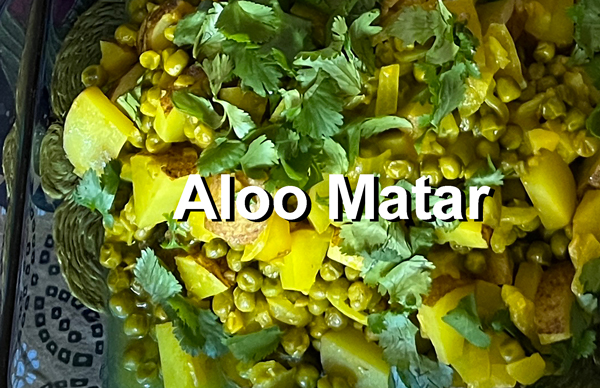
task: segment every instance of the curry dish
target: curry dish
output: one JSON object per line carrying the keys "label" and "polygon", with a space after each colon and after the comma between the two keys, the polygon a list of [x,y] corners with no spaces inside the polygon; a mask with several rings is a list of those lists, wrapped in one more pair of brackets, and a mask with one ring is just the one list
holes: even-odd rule
{"label": "curry dish", "polygon": [[[57,118],[42,144],[42,182],[49,197],[63,200],[54,217],[57,253],[70,288],[86,305],[119,318],[126,341],[120,365],[141,386],[192,387],[317,388],[499,388],[532,385],[547,387],[581,367],[591,371],[600,354],[596,349],[600,276],[600,59],[600,0],[543,0],[239,0],[226,2],[167,0],[132,0],[110,5],[125,8],[128,20],[114,29],[114,35],[87,42],[100,57],[75,75],[78,90],[62,111],[58,103],[69,96],[57,89],[53,101]],[[345,174],[353,188],[361,174],[377,174],[381,187],[396,185],[409,190],[419,177],[429,176],[432,186],[452,185],[468,193],[470,187],[491,186],[496,191],[483,202],[483,221],[381,221],[333,222],[328,217],[328,174]],[[309,194],[313,205],[307,220],[291,223],[275,214],[260,223],[237,216],[235,222],[209,221],[202,212],[193,212],[185,222],[172,217],[190,173],[204,176],[220,210],[220,174],[233,175],[236,192],[252,184],[273,193],[283,186],[297,186]],[[68,44],[78,40],[79,21]]]}

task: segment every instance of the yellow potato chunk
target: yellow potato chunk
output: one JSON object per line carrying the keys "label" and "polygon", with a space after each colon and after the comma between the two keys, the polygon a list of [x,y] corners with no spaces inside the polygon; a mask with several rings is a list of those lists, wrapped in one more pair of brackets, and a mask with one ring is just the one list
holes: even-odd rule
{"label": "yellow potato chunk", "polygon": [[451,364],[462,356],[465,340],[457,331],[441,319],[449,312],[456,307],[460,300],[474,291],[474,285],[467,286],[455,289],[449,292],[436,302],[434,306],[421,305],[417,317],[421,325],[421,331],[423,335],[430,339],[434,347],[439,360],[446,364]]}
{"label": "yellow potato chunk", "polygon": [[466,221],[460,222],[459,226],[455,229],[448,232],[441,229],[436,229],[436,234],[438,238],[438,242],[441,244],[449,242],[452,242],[465,247],[484,249],[488,247],[488,243],[483,237],[482,233],[483,223],[472,220],[468,220]]}
{"label": "yellow potato chunk", "polygon": [[534,206],[538,210],[541,221],[545,228],[549,230],[555,230],[563,227],[570,223],[576,208],[576,189],[574,177],[569,167],[557,153],[542,149],[539,154],[530,158],[525,169],[520,178]]}
{"label": "yellow potato chunk", "polygon": [[216,295],[228,289],[228,286],[223,283],[220,279],[202,264],[202,262],[208,260],[198,260],[192,256],[177,256],[175,259],[178,270],[185,285],[188,292],[200,299],[204,299],[208,297]]}
{"label": "yellow potato chunk", "polygon": [[134,135],[137,131],[132,121],[127,118],[97,87],[91,87],[84,90],[74,101],[67,115],[64,128],[64,136],[63,145],[68,158],[75,168],[75,173],[82,177],[84,172],[91,168],[100,174],[105,164],[112,159],[116,159],[128,137]]}
{"label": "yellow potato chunk", "polygon": [[543,270],[540,264],[529,262],[524,262],[520,264],[515,280],[515,285],[527,299],[534,301],[537,290],[543,275]]}
{"label": "yellow potato chunk", "polygon": [[188,119],[187,115],[174,107],[166,113],[161,105],[159,105],[156,110],[156,115],[154,121],[154,127],[159,137],[165,142],[169,143],[185,141],[187,139],[184,133],[184,128]]}
{"label": "yellow potato chunk", "polygon": [[105,69],[108,74],[110,79],[116,79],[120,77],[124,74],[137,62],[138,58],[137,53],[131,48],[122,46],[114,42],[108,41],[100,41],[100,47],[102,55],[100,62],[100,65]]}
{"label": "yellow potato chunk", "polygon": [[539,353],[536,353],[531,356],[507,365],[507,373],[518,382],[524,385],[531,385],[541,378],[544,374],[545,366],[546,366],[545,362]]}
{"label": "yellow potato chunk", "polygon": [[172,323],[168,322],[160,325],[156,325],[156,336],[159,349],[164,388],[219,388],[224,386],[223,376],[216,367],[216,361],[209,359],[206,355],[201,355],[194,357],[183,351],[177,339],[173,333],[173,328]]}
{"label": "yellow potato chunk", "polygon": [[374,343],[368,342],[361,331],[349,327],[341,331],[329,331],[321,338],[321,362],[326,373],[331,376],[340,376],[348,379],[350,386],[357,388],[376,388],[387,387],[387,383],[389,372],[389,365],[383,360],[382,353],[382,349]]}
{"label": "yellow potato chunk", "polygon": [[480,384],[490,379],[491,373],[490,357],[489,350],[479,348],[465,341],[463,355],[451,364],[460,375],[463,381],[469,385],[475,385]]}
{"label": "yellow potato chunk", "polygon": [[573,235],[583,235],[587,233],[593,234],[597,240],[600,240],[600,223],[598,222],[600,219],[600,190],[588,190],[584,195],[575,212],[573,219]]}
{"label": "yellow potato chunk", "polygon": [[283,262],[280,267],[281,269],[280,274],[282,285],[285,290],[289,290],[300,291],[307,295],[315,279],[317,274],[326,255],[331,237],[331,233],[327,232],[320,234],[313,230],[305,229],[295,231],[291,235],[291,252],[287,255],[283,257]]}
{"label": "yellow potato chunk", "polygon": [[538,153],[542,149],[546,149],[553,152],[556,148],[560,140],[560,137],[558,133],[548,130],[541,129],[537,128],[526,132],[526,135],[532,150],[534,153]]}
{"label": "yellow potato chunk", "polygon": [[131,157],[131,165],[134,203],[134,209],[136,217],[136,225],[140,228],[151,227],[166,220],[164,214],[168,214],[175,210],[182,194],[187,181],[187,175],[194,172],[197,155],[192,148],[176,149],[172,148],[168,153],[159,156],[140,154]]}
{"label": "yellow potato chunk", "polygon": [[564,262],[554,265],[544,272],[535,297],[535,321],[539,338],[542,345],[548,344],[565,340],[571,337],[571,311],[574,300],[574,296],[570,288],[572,282],[575,274],[575,270],[570,262]]}

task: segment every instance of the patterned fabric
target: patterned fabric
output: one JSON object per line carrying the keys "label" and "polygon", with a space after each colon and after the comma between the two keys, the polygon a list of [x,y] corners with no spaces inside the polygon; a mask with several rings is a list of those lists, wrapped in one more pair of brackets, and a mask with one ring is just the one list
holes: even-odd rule
{"label": "patterned fabric", "polygon": [[[48,15],[49,25],[39,83],[44,86],[36,117],[31,165],[28,182],[26,217],[23,234],[18,293],[15,308],[12,344],[10,351],[9,378],[10,388],[53,388],[82,387],[95,388],[103,386],[106,345],[104,317],[82,305],[69,291],[62,276],[53,250],[54,244],[52,237],[52,211],[58,205],[43,194],[37,172],[39,162],[37,148],[48,125],[50,111],[48,101],[51,69],[54,58],[60,47],[60,43],[79,14],[90,6],[92,0],[51,0],[51,10]],[[25,28],[29,14],[31,0],[0,0],[0,90],[4,91],[0,96],[0,145],[3,143],[14,121],[14,95],[20,56],[25,38]],[[5,228],[7,200],[3,173],[0,177],[0,234]],[[2,260],[18,258],[0,258]]]}

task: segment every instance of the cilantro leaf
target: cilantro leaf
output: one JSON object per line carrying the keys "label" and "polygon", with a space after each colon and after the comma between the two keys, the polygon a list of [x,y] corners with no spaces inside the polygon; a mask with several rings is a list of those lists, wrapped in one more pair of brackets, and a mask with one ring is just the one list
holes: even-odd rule
{"label": "cilantro leaf", "polygon": [[122,108],[130,119],[134,121],[139,129],[142,125],[140,108],[141,92],[141,86],[139,85],[133,89],[118,97],[115,103]]}
{"label": "cilantro leaf", "polygon": [[379,281],[378,291],[383,295],[389,294],[391,303],[397,302],[408,309],[416,309],[420,307],[422,303],[422,295],[426,295],[429,291],[431,284],[431,271],[436,267],[424,257],[417,255],[400,263],[393,268],[384,276]]}
{"label": "cilantro leaf", "polygon": [[595,259],[587,262],[582,268],[582,272],[579,279],[582,284],[584,288],[585,292],[600,293],[600,259]]}
{"label": "cilantro leaf", "polygon": [[246,145],[240,141],[234,140],[228,140],[221,138],[216,140],[213,144],[203,151],[201,153],[197,163],[198,173],[202,176],[207,177],[207,176],[219,174],[225,171],[231,170],[238,166],[247,149]]}
{"label": "cilantro leaf", "polygon": [[455,329],[463,337],[472,344],[480,348],[488,348],[492,342],[490,336],[483,331],[480,319],[477,313],[477,309],[474,292],[473,292],[460,300],[456,308],[448,312],[442,319],[446,323]]}
{"label": "cilantro leaf", "polygon": [[437,361],[434,361],[425,356],[421,356],[420,362],[406,370],[400,370],[395,366],[392,365],[388,384],[388,388],[448,388],[452,386],[453,374],[453,369],[449,366]]}
{"label": "cilantro leaf", "polygon": [[498,186],[502,186],[503,184],[504,175],[501,170],[496,169],[488,154],[488,167],[481,171],[479,171],[475,174],[469,179],[465,181],[465,187]]}
{"label": "cilantro leaf", "polygon": [[262,43],[272,38],[281,24],[281,20],[277,18],[272,8],[268,6],[244,0],[227,3],[216,24],[217,28],[228,38],[240,42],[251,42]]}
{"label": "cilantro leaf", "polygon": [[[206,12],[206,17],[195,40],[193,48],[193,54],[194,58],[198,58],[200,54],[202,54],[207,57],[211,57],[217,54],[221,50],[223,42],[227,40],[221,31],[217,28],[216,24],[224,8],[222,5],[216,2],[203,2],[200,6],[201,9],[204,4],[211,4],[211,6]],[[203,9],[197,12],[204,12]]]}
{"label": "cilantro leaf", "polygon": [[445,28],[445,23],[439,11],[435,10],[425,10],[421,5],[414,5],[405,8],[400,12],[395,20],[386,27],[384,31],[386,35],[398,38],[406,46],[416,43],[420,44],[424,44],[438,32]]}
{"label": "cilantro leaf", "polygon": [[375,70],[375,56],[371,39],[372,37],[381,32],[382,27],[378,26],[373,26],[372,23],[380,16],[380,9],[374,9],[359,16],[351,25],[349,31],[349,37],[352,50],[365,67],[368,72],[372,74]]}
{"label": "cilantro leaf", "polygon": [[347,172],[349,165],[346,152],[342,146],[331,138],[324,139],[323,148],[323,152],[318,156],[322,171],[332,174],[343,174]]}
{"label": "cilantro leaf", "polygon": [[600,138],[600,105],[599,105],[591,112],[586,121],[586,128],[591,134],[597,138]]}
{"label": "cilantro leaf", "polygon": [[406,314],[401,314],[388,311],[387,312],[369,315],[368,320],[369,327],[375,334],[379,334],[379,344],[383,349],[383,357],[390,365],[394,365],[401,369],[408,369],[411,365],[419,363],[419,354],[416,347],[415,338],[418,329],[410,320]]}
{"label": "cilantro leaf", "polygon": [[233,68],[233,64],[228,56],[224,54],[220,54],[215,56],[212,60],[207,58],[203,61],[201,66],[208,78],[210,83],[210,88],[213,96],[217,96],[222,85],[225,82],[229,79]]}
{"label": "cilantro leaf", "polygon": [[396,116],[385,116],[379,117],[369,118],[365,120],[359,125],[360,129],[361,137],[365,138],[369,138],[378,134],[386,131],[390,129],[401,128],[412,128],[412,124],[407,119]]}
{"label": "cilantro leaf", "polygon": [[185,90],[177,90],[172,93],[171,97],[174,107],[184,113],[197,118],[212,129],[218,129],[222,124],[224,119],[215,111],[210,101],[203,97],[197,96]]}
{"label": "cilantro leaf", "polygon": [[371,247],[382,245],[388,240],[387,228],[380,223],[364,220],[360,221],[342,225],[340,232],[341,243],[340,247],[342,252],[349,255],[359,255],[366,251],[370,251]]}
{"label": "cilantro leaf", "polygon": [[331,137],[339,132],[339,128],[343,123],[343,117],[341,113],[343,106],[343,101],[336,91],[336,87],[330,79],[322,79],[316,81],[304,94],[300,113],[293,119],[293,126],[299,133],[304,134],[317,139],[323,137]]}
{"label": "cilantro leaf", "polygon": [[341,53],[329,58],[318,57],[313,59],[312,56],[304,56],[300,55],[294,62],[294,66],[302,66],[311,68],[316,72],[321,70],[329,75],[338,85],[341,91],[345,94],[351,96],[358,95],[361,91],[362,84],[360,74],[356,66],[356,59],[353,54],[349,56],[345,53]]}
{"label": "cilantro leaf", "polygon": [[248,113],[236,106],[226,101],[214,98],[214,101],[220,104],[223,108],[230,127],[234,131],[238,138],[242,139],[254,129],[256,128],[256,125]]}
{"label": "cilantro leaf", "polygon": [[93,211],[98,211],[103,217],[103,222],[110,228],[114,223],[114,218],[110,213],[113,204],[120,180],[121,163],[117,160],[112,160],[105,166],[103,175],[100,179],[92,168],[85,172],[77,187],[73,193],[73,198],[76,203]]}
{"label": "cilantro leaf", "polygon": [[223,326],[218,322],[218,318],[209,310],[201,309],[193,305],[179,294],[168,300],[165,310],[170,318],[173,320],[174,332],[175,337],[179,340],[180,345],[185,352],[195,357],[200,354],[204,354],[211,358],[217,358],[227,353],[228,349],[224,344],[227,338],[223,330]]}
{"label": "cilantro leaf", "polygon": [[177,23],[174,34],[173,43],[178,46],[193,45],[196,41],[197,37],[201,30],[202,26],[205,21],[207,14],[205,11],[200,10],[186,16]]}
{"label": "cilantro leaf", "polygon": [[257,49],[243,48],[236,46],[235,50],[231,51],[235,64],[233,72],[236,76],[240,78],[242,86],[250,88],[260,96],[265,97],[274,93],[279,89],[280,80],[283,75],[281,69],[275,60],[260,53]]}
{"label": "cilantro leaf", "polygon": [[137,261],[133,270],[134,275],[136,280],[149,295],[154,302],[161,303],[165,302],[182,291],[182,287],[172,273],[162,266],[158,258],[152,249],[147,248],[141,252],[141,256]]}
{"label": "cilantro leaf", "polygon": [[183,245],[179,244],[177,240],[177,236],[186,236],[186,231],[183,227],[178,221],[174,219],[174,210],[170,213],[166,213],[163,215],[166,219],[168,228],[167,233],[167,239],[160,245],[164,249],[186,249]]}
{"label": "cilantro leaf", "polygon": [[459,107],[464,98],[465,88],[464,79],[466,68],[462,62],[454,65],[451,69],[441,74],[439,78],[440,85],[438,94],[435,96],[437,103],[432,119],[432,124],[437,127],[443,118]]}
{"label": "cilantro leaf", "polygon": [[577,43],[577,48],[582,50],[585,54],[587,58],[592,58],[595,52],[600,51],[600,4],[594,0],[581,0],[568,10],[569,16],[573,19],[575,23],[574,38]]}
{"label": "cilantro leaf", "polygon": [[283,332],[276,325],[275,326],[252,333],[243,335],[235,335],[226,339],[225,343],[235,358],[245,363],[254,363],[260,361],[273,352],[279,346]]}
{"label": "cilantro leaf", "polygon": [[251,171],[255,169],[270,167],[276,164],[278,160],[278,156],[272,141],[267,139],[265,135],[261,135],[250,144],[246,153],[240,160],[243,171],[248,175],[250,175]]}
{"label": "cilantro leaf", "polygon": [[410,243],[411,249],[414,254],[426,254],[429,250],[435,243],[436,240],[435,229],[428,227],[420,227],[414,226],[409,229],[409,233]]}

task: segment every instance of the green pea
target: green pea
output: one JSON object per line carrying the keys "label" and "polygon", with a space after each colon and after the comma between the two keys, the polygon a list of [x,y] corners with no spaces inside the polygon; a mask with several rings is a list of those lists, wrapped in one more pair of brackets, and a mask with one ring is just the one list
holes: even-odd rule
{"label": "green pea", "polygon": [[98,65],[92,65],[85,68],[81,75],[81,80],[85,87],[89,87],[93,86],[102,87],[106,82],[108,78],[106,72],[102,66]]}
{"label": "green pea", "polygon": [[348,297],[350,302],[350,306],[357,311],[361,311],[367,309],[370,302],[373,296],[373,290],[361,281],[357,281],[352,284],[348,289]]}
{"label": "green pea", "polygon": [[140,384],[147,383],[154,380],[158,379],[158,365],[154,362],[150,361],[142,364],[139,366],[136,372],[136,379]]}
{"label": "green pea", "polygon": [[440,170],[445,179],[454,180],[460,177],[462,170],[462,164],[459,158],[450,154],[449,156],[445,156],[441,157],[438,161]]}
{"label": "green pea", "polygon": [[130,337],[139,338],[143,337],[148,334],[150,326],[149,317],[145,314],[134,313],[128,316],[125,320],[123,325],[123,329],[125,334]]}
{"label": "green pea", "polygon": [[350,388],[350,386],[348,382],[343,378],[339,376],[334,376],[331,380],[332,388]]}
{"label": "green pea", "polygon": [[293,327],[288,329],[287,329],[282,337],[281,342],[282,345],[287,354],[295,358],[299,358],[303,356],[310,344],[309,336],[305,329],[300,327]]}
{"label": "green pea", "polygon": [[276,264],[268,262],[261,262],[263,261],[259,262],[259,268],[262,273],[265,277],[272,278],[278,278],[280,273],[280,269]]}
{"label": "green pea", "polygon": [[546,63],[553,59],[556,51],[556,45],[552,42],[544,41],[540,41],[534,51],[533,55],[535,60],[542,63]]}
{"label": "green pea", "polygon": [[330,282],[335,280],[339,278],[343,273],[344,269],[342,264],[332,260],[325,260],[320,269],[320,274],[323,280]]}
{"label": "green pea", "polygon": [[238,272],[244,267],[245,263],[241,261],[243,255],[243,251],[239,251],[231,249],[227,252],[226,258],[228,267],[234,272]]}
{"label": "green pea", "polygon": [[261,290],[264,296],[269,298],[278,296],[282,294],[283,290],[281,282],[278,278],[274,279],[269,278],[265,278],[262,283]]}
{"label": "green pea", "polygon": [[530,245],[527,251],[527,260],[531,262],[537,263],[543,265],[549,265],[551,261],[552,257],[552,251],[550,246],[546,243],[542,241],[533,241]]}
{"label": "green pea", "polygon": [[328,286],[328,283],[321,278],[322,277],[317,277],[315,281],[311,287],[309,291],[309,294],[310,298],[317,300],[322,300],[326,299],[326,294]]}
{"label": "green pea", "polygon": [[486,258],[484,253],[478,250],[473,250],[467,254],[464,264],[466,269],[470,272],[476,274],[480,274],[485,271],[487,266],[486,262]]}
{"label": "green pea", "polygon": [[202,247],[203,252],[206,257],[210,259],[218,259],[224,257],[228,253],[229,247],[223,239],[219,238],[215,238],[210,241],[204,244]]}
{"label": "green pea", "polygon": [[540,63],[532,63],[528,69],[529,75],[532,80],[537,80],[541,79],[544,75],[546,70],[544,65]]}
{"label": "green pea", "polygon": [[330,308],[330,302],[326,299],[321,300],[317,300],[312,298],[309,298],[308,306],[307,306],[310,313],[314,315],[320,315],[324,313],[329,306]]}
{"label": "green pea", "polygon": [[558,85],[558,82],[554,76],[550,75],[547,75],[536,81],[536,89],[538,93],[543,92],[549,91],[549,89],[554,88]]}
{"label": "green pea", "polygon": [[128,271],[126,271],[121,268],[111,269],[107,277],[107,283],[109,290],[113,293],[117,293],[124,290],[129,288],[131,279]]}
{"label": "green pea", "polygon": [[586,120],[586,115],[582,111],[577,108],[573,108],[568,111],[565,119],[565,123],[568,131],[572,132],[584,128]]}
{"label": "green pea", "polygon": [[499,144],[495,141],[491,141],[487,139],[480,139],[476,146],[476,152],[479,157],[484,160],[489,156],[493,160],[497,160],[500,154],[500,149]]}
{"label": "green pea", "polygon": [[348,295],[349,281],[344,278],[340,278],[330,283],[326,293],[328,299],[343,301],[347,299]]}
{"label": "green pea", "polygon": [[346,266],[344,270],[345,275],[348,280],[350,281],[354,281],[360,277],[360,270],[357,270],[348,266]]}
{"label": "green pea", "polygon": [[113,315],[118,318],[126,318],[134,312],[136,308],[135,295],[128,289],[127,289],[115,294],[110,298],[109,303],[109,307]]}
{"label": "green pea", "polygon": [[566,107],[563,101],[556,96],[552,96],[542,104],[542,116],[547,120],[553,120],[566,115]]}
{"label": "green pea", "polygon": [[223,323],[226,320],[229,314],[234,308],[234,300],[232,291],[230,289],[225,291],[214,296],[212,302],[212,310],[220,319]]}
{"label": "green pea", "polygon": [[480,122],[480,129],[481,133],[485,138],[491,142],[496,142],[504,133],[506,129],[506,125],[502,123],[501,119],[494,113],[490,113],[482,116]]}
{"label": "green pea", "polygon": [[505,133],[504,133],[499,140],[501,145],[505,148],[509,150],[515,150],[519,148],[522,143],[523,137],[523,132],[521,128],[517,125],[508,125]]}
{"label": "green pea", "polygon": [[250,267],[246,267],[239,271],[237,278],[238,287],[245,291],[253,293],[258,291],[261,287],[263,282],[263,277],[261,273],[257,269]]}
{"label": "green pea", "polygon": [[320,378],[317,383],[317,388],[333,388],[332,384],[330,383],[328,378],[325,376],[321,378]]}
{"label": "green pea", "polygon": [[565,260],[568,256],[568,247],[570,240],[566,235],[565,230],[557,230],[552,236],[550,242],[551,249],[554,256],[559,260]]}
{"label": "green pea", "polygon": [[297,385],[301,388],[316,388],[317,384],[320,374],[317,368],[312,365],[303,363],[297,366],[295,378]]}
{"label": "green pea", "polygon": [[324,315],[314,316],[313,320],[309,324],[309,332],[310,336],[316,339],[319,339],[330,329],[325,320]]}
{"label": "green pea", "polygon": [[255,294],[244,291],[238,287],[236,287],[233,292],[234,302],[235,306],[242,312],[252,312],[256,305],[256,299]]}
{"label": "green pea", "polygon": [[126,348],[123,354],[122,363],[125,369],[129,371],[136,371],[141,363],[143,362],[145,355],[145,348],[141,341],[134,341],[129,344]]}
{"label": "green pea", "polygon": [[341,330],[345,328],[348,324],[348,320],[346,316],[334,307],[331,307],[326,310],[325,315],[325,321],[328,327],[335,330]]}

